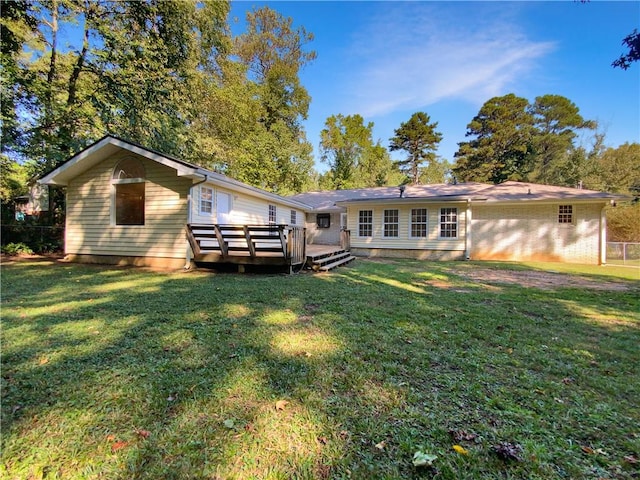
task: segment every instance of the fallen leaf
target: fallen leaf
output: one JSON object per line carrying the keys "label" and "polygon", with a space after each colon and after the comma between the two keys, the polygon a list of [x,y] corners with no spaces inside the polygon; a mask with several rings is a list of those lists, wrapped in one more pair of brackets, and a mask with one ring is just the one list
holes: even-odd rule
{"label": "fallen leaf", "polygon": [[520,454],[522,453],[522,446],[508,442],[502,442],[492,447],[493,452],[497,454],[497,455],[504,460],[509,460],[522,461]]}
{"label": "fallen leaf", "polygon": [[468,433],[467,431],[463,430],[450,430],[449,433],[454,441],[456,442],[467,441],[475,441],[477,438],[477,434],[473,433]]}
{"label": "fallen leaf", "polygon": [[46,357],[42,357],[39,361],[39,365],[44,365],[48,363],[49,361],[50,360]]}
{"label": "fallen leaf", "polygon": [[340,438],[344,440],[345,439],[349,438],[350,435],[348,431],[344,430],[341,430],[339,434]]}
{"label": "fallen leaf", "polygon": [[570,377],[566,377],[562,379],[562,383],[566,385],[570,384],[574,382],[574,379]]}
{"label": "fallen leaf", "polygon": [[381,441],[375,445],[375,448],[381,451],[383,451],[386,445],[386,443],[385,441]]}
{"label": "fallen leaf", "polygon": [[173,395],[171,395],[167,397],[167,401],[172,402],[174,401],[176,397]]}
{"label": "fallen leaf", "polygon": [[226,419],[223,423],[225,427],[229,429],[233,429],[235,425],[235,423],[233,419]]}
{"label": "fallen leaf", "polygon": [[115,452],[119,450],[128,446],[128,442],[124,441],[119,441],[114,443],[113,443],[111,447],[112,452]]}
{"label": "fallen leaf", "polygon": [[628,456],[624,456],[623,458],[627,463],[634,464],[638,464],[640,461],[640,460],[632,455],[626,455]]}
{"label": "fallen leaf", "polygon": [[136,434],[145,439],[149,437],[151,433],[149,431],[140,429],[138,430],[136,430]]}
{"label": "fallen leaf", "polygon": [[593,454],[595,453],[593,449],[590,447],[586,446],[582,446],[580,447],[583,452],[589,454]]}
{"label": "fallen leaf", "polygon": [[248,423],[244,426],[244,430],[248,432],[254,432],[255,430],[255,428],[253,424],[252,423]]}
{"label": "fallen leaf", "polygon": [[417,467],[428,466],[432,466],[434,461],[437,459],[437,456],[435,455],[420,451],[416,451],[413,456],[412,464]]}
{"label": "fallen leaf", "polygon": [[115,438],[116,438],[114,434],[110,434],[106,437],[107,441],[111,442],[115,440]]}
{"label": "fallen leaf", "polygon": [[285,408],[289,403],[289,401],[284,400],[280,400],[276,402],[275,407],[277,411],[284,410]]}
{"label": "fallen leaf", "polygon": [[468,455],[469,453],[466,449],[461,446],[456,444],[452,448],[458,453],[464,455]]}
{"label": "fallen leaf", "polygon": [[22,406],[20,405],[16,405],[12,407],[12,415],[14,414],[22,408]]}
{"label": "fallen leaf", "polygon": [[326,437],[322,436],[321,437],[317,437],[317,440],[320,444],[325,445],[326,445],[328,441]]}

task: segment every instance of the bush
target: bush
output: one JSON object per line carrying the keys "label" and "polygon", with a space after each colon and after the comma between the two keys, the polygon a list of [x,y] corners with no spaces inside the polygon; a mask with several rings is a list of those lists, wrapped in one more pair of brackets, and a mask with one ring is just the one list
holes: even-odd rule
{"label": "bush", "polygon": [[640,242],[640,202],[628,204],[622,204],[616,207],[607,208],[607,240],[610,242]]}
{"label": "bush", "polygon": [[23,254],[30,255],[34,253],[32,249],[27,245],[23,243],[10,243],[1,247],[2,253],[12,256]]}

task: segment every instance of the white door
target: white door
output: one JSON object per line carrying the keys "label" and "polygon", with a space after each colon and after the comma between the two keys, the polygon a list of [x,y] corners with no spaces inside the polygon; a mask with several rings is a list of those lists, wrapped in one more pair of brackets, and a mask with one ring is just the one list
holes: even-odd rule
{"label": "white door", "polygon": [[230,214],[231,210],[231,198],[228,193],[220,192],[216,192],[216,201],[217,223],[220,224],[228,224],[232,223]]}

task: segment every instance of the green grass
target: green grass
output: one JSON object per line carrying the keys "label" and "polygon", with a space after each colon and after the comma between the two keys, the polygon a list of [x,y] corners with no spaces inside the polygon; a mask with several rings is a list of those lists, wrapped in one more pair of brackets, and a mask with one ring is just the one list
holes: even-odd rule
{"label": "green grass", "polygon": [[[360,260],[328,274],[262,275],[215,274],[211,272],[161,273],[138,269],[76,265],[27,259],[2,265],[2,450],[0,477],[10,479],[50,478],[73,479],[394,479],[421,478],[456,479],[636,479],[640,456],[640,308],[639,281],[626,269],[488,263],[393,261]],[[493,448],[504,441],[519,447],[518,459],[502,459]],[[416,451],[437,455],[432,467],[414,467],[411,460]],[[553,271],[550,284],[530,283],[549,270]],[[467,454],[452,449],[457,443]]]}

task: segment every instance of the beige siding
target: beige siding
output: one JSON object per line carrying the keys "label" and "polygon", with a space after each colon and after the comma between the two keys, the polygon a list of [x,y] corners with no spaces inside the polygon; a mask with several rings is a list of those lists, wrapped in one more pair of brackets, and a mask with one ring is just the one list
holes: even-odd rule
{"label": "beige siding", "polygon": [[[230,222],[224,222],[227,223],[245,225],[260,225],[268,223],[268,204],[276,205],[277,223],[287,225],[291,224],[291,210],[296,210],[296,218],[298,226],[303,226],[305,217],[302,210],[295,209],[280,203],[270,201],[216,186],[211,184],[206,183],[202,185],[215,189],[214,192],[221,192],[229,194],[231,198],[231,203]],[[216,206],[214,202],[213,211],[211,215],[204,215],[200,213],[200,185],[194,188],[192,207],[192,223],[212,224],[219,223],[216,213]]]}
{"label": "beige siding", "polygon": [[475,259],[556,261],[597,264],[599,260],[600,216],[602,205],[594,204],[573,204],[574,220],[572,224],[558,224],[558,204],[526,205],[518,205],[474,206],[473,211],[471,249],[471,258]]}
{"label": "beige siding", "polygon": [[317,228],[317,213],[310,213],[306,215],[307,240],[309,244],[330,245],[340,245],[340,231],[341,227],[340,223],[341,219],[341,212],[330,212],[330,228]]}
{"label": "beige siding", "polygon": [[[363,206],[348,206],[348,228],[351,232],[351,246],[355,249],[387,249],[410,250],[430,250],[465,251],[465,234],[466,203],[446,204],[403,204],[390,205],[370,204]],[[440,238],[440,208],[457,207],[458,219],[458,238]],[[427,227],[428,231],[427,237],[417,238],[411,237],[411,212],[412,208],[426,208],[428,217]],[[399,237],[388,238],[384,237],[383,222],[384,209],[399,209]],[[369,237],[360,237],[358,229],[359,215],[359,210],[373,210],[373,235]]]}
{"label": "beige siding", "polygon": [[71,181],[67,189],[67,209],[65,251],[71,255],[103,255],[184,258],[186,250],[184,227],[187,221],[187,198],[191,181],[177,176],[175,170],[139,156],[145,168],[145,226],[118,226],[114,224],[112,217],[113,206],[111,176],[118,161],[133,154],[127,153],[113,156]]}

